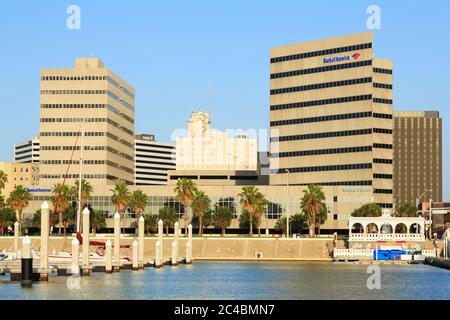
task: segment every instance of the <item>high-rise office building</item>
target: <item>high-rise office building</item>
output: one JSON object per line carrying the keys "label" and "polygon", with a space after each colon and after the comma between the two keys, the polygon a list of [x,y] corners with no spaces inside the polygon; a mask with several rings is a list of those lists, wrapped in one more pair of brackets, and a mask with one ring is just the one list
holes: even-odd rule
{"label": "high-rise office building", "polygon": [[40,144],[39,139],[40,138],[36,137],[31,140],[20,143],[14,145],[14,162],[19,163],[39,163],[40,156]]}
{"label": "high-rise office building", "polygon": [[[40,184],[45,185],[52,185],[66,177],[67,183],[71,183],[79,177],[81,144],[84,144],[83,153],[83,179],[87,179],[92,185],[103,185],[112,184],[120,180],[129,184],[134,184],[134,106],[135,98],[134,89],[122,79],[105,67],[100,59],[93,58],[76,59],[75,67],[66,69],[45,69],[41,71],[40,118]],[[80,136],[84,131],[84,139]]]}
{"label": "high-rise office building", "polygon": [[402,205],[408,202],[415,205],[417,200],[426,202],[430,199],[436,202],[442,202],[442,120],[439,116],[439,112],[435,111],[426,111],[422,112],[394,112],[394,200],[397,209]]}
{"label": "high-rise office building", "polygon": [[369,190],[374,202],[388,208],[392,207],[393,173],[392,133],[393,129],[392,110],[392,62],[384,59],[374,58],[372,32],[358,34],[310,42],[272,48],[270,54],[270,136],[271,168],[270,185],[305,185],[312,184]]}
{"label": "high-rise office building", "polygon": [[146,134],[135,135],[135,161],[134,166],[135,170],[134,175],[134,179],[135,185],[163,185],[167,184],[167,176],[169,170],[175,170],[176,166],[176,159],[175,144],[163,143],[155,140],[155,136]]}

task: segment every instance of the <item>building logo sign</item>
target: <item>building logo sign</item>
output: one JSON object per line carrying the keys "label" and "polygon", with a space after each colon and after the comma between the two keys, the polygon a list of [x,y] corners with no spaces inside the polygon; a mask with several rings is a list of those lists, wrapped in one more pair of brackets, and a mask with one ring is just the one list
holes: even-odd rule
{"label": "building logo sign", "polygon": [[50,192],[52,192],[52,189],[50,188],[26,188],[27,191],[31,193]]}
{"label": "building logo sign", "polygon": [[357,53],[352,54],[354,55],[348,56],[350,55],[342,56],[338,56],[330,58],[325,58],[323,59],[323,63],[329,63],[338,62],[342,61],[351,60],[351,58],[357,60],[360,58],[361,54]]}

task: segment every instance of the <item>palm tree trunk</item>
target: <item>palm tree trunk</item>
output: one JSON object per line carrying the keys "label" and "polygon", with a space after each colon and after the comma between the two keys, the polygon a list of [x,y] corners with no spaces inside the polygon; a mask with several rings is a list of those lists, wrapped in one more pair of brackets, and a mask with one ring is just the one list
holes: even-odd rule
{"label": "palm tree trunk", "polygon": [[169,227],[170,226],[166,225],[166,236],[169,236]]}
{"label": "palm tree trunk", "polygon": [[222,236],[225,236],[225,229],[222,225]]}
{"label": "palm tree trunk", "polygon": [[186,237],[188,233],[187,216],[187,203],[183,203],[184,209],[184,218],[185,225],[184,227],[185,231],[185,235]]}
{"label": "palm tree trunk", "polygon": [[20,216],[21,215],[19,210],[15,210],[16,216],[16,222],[17,220],[20,224],[20,219],[21,221]]}
{"label": "palm tree trunk", "polygon": [[66,237],[66,233],[67,229],[66,221],[63,222],[64,233],[64,237]]}
{"label": "palm tree trunk", "polygon": [[249,235],[252,236],[253,236],[253,222],[252,215],[253,214],[249,213],[249,222],[250,228]]}
{"label": "palm tree trunk", "polygon": [[60,210],[59,214],[59,218],[58,229],[58,235],[61,235],[62,219],[62,213]]}
{"label": "palm tree trunk", "polygon": [[203,227],[202,220],[203,218],[200,214],[199,216],[199,235],[202,236],[203,236]]}

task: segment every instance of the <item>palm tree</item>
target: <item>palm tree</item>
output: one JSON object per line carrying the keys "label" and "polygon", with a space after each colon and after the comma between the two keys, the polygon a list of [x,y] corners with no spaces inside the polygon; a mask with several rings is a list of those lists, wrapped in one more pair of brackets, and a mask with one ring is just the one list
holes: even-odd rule
{"label": "palm tree", "polygon": [[242,191],[238,195],[240,199],[240,203],[245,211],[248,213],[249,221],[249,229],[250,227],[249,235],[252,236],[253,234],[253,223],[255,218],[259,218],[259,214],[262,212],[267,202],[262,193],[256,187],[252,186],[246,186],[242,188]]}
{"label": "palm tree", "polygon": [[10,194],[10,196],[7,201],[7,205],[15,211],[16,216],[16,220],[20,223],[21,223],[22,217],[22,212],[24,208],[26,208],[31,200],[31,194],[21,185],[19,185],[15,187],[15,188]]}
{"label": "palm tree", "polygon": [[129,207],[131,207],[137,216],[136,218],[139,219],[148,203],[148,199],[147,195],[140,190],[137,190],[132,192],[129,201]]}
{"label": "palm tree", "polygon": [[76,209],[71,206],[65,210],[62,215],[64,232],[64,237],[66,237],[67,225],[72,225],[76,224],[76,221],[77,213]]}
{"label": "palm tree", "polygon": [[90,219],[90,226],[93,230],[94,237],[96,234],[97,230],[98,230],[105,227],[106,225],[106,216],[104,211],[100,210],[94,210],[91,212]]}
{"label": "palm tree", "polygon": [[265,199],[264,195],[260,192],[258,192],[257,195],[257,200],[256,212],[255,212],[257,219],[257,223],[258,235],[259,237],[261,233],[260,231],[260,227],[261,219],[265,212],[266,212],[267,206],[269,202]]}
{"label": "palm tree", "polygon": [[313,185],[309,185],[307,190],[303,190],[303,196],[301,200],[301,207],[303,211],[307,214],[307,218],[309,229],[309,236],[313,238],[315,234],[316,218],[318,212],[321,207],[324,206],[323,201],[325,201],[325,196],[322,190],[319,186]]}
{"label": "palm tree", "polygon": [[13,209],[4,207],[6,208],[0,208],[0,226],[2,227],[0,231],[0,236],[3,236],[3,234],[7,229],[7,227],[14,224],[15,220],[15,213]]}
{"label": "palm tree", "polygon": [[53,212],[58,212],[59,216],[59,220],[58,218],[59,223],[58,234],[61,235],[61,224],[63,221],[63,212],[68,209],[71,205],[70,202],[71,196],[69,187],[60,183],[58,183],[54,185],[53,190],[53,196],[51,197],[51,201],[53,205]]}
{"label": "palm tree", "polygon": [[319,209],[316,216],[316,226],[319,236],[320,234],[320,227],[327,219],[328,211],[325,205],[324,205],[319,208]]}
{"label": "palm tree", "polygon": [[417,207],[412,204],[408,202],[409,203],[406,203],[401,206],[396,214],[396,217],[417,217],[418,215],[418,211]]}
{"label": "palm tree", "polygon": [[1,194],[3,189],[5,188],[6,184],[8,181],[8,177],[6,173],[4,173],[1,169],[0,172],[0,194]]}
{"label": "palm tree", "polygon": [[192,201],[192,207],[194,214],[198,217],[199,221],[199,235],[202,236],[203,234],[203,219],[206,212],[210,209],[211,205],[211,201],[207,195],[202,191],[197,191],[194,196],[193,200]]}
{"label": "palm tree", "polygon": [[153,214],[145,214],[143,215],[144,219],[144,227],[146,231],[147,235],[148,233],[149,235],[150,231],[156,231],[158,222],[158,216]]}
{"label": "palm tree", "polygon": [[191,203],[197,190],[196,184],[190,179],[183,178],[178,180],[174,191],[176,194],[176,199],[182,203],[184,209],[185,235],[187,234],[188,220],[188,212],[187,214],[188,207]]}
{"label": "palm tree", "polygon": [[216,206],[215,211],[213,217],[214,224],[215,224],[221,227],[222,231],[221,233],[223,237],[225,234],[225,229],[231,225],[231,223],[233,216],[232,210],[229,208],[225,206]]}
{"label": "palm tree", "polygon": [[[70,191],[72,198],[76,199],[76,200],[79,205],[81,209],[80,212],[85,206],[89,200],[90,197],[93,191],[93,188],[89,181],[82,179],[81,182],[81,200],[80,197],[80,184],[79,180],[75,180],[75,184],[70,190]],[[80,225],[80,229],[82,224],[82,220],[81,218]]]}
{"label": "palm tree", "polygon": [[114,193],[111,197],[111,199],[114,205],[116,210],[119,214],[124,215],[125,211],[128,206],[131,194],[128,188],[127,184],[123,183],[124,182],[120,182],[115,184],[115,188],[110,190]]}
{"label": "palm tree", "polygon": [[166,229],[166,234],[168,237],[169,231],[169,227],[172,227],[178,219],[178,215],[174,208],[172,207],[164,207],[159,210],[159,213],[158,218],[162,220],[163,221],[163,225]]}

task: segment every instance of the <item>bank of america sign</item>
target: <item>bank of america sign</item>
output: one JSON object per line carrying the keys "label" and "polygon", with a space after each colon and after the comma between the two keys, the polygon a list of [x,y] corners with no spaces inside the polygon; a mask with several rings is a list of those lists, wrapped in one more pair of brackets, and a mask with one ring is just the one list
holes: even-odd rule
{"label": "bank of america sign", "polygon": [[323,63],[330,63],[344,61],[349,60],[352,58],[356,60],[362,55],[358,53],[354,53],[353,55],[349,56],[350,55],[331,57],[333,58],[325,58],[323,59]]}

